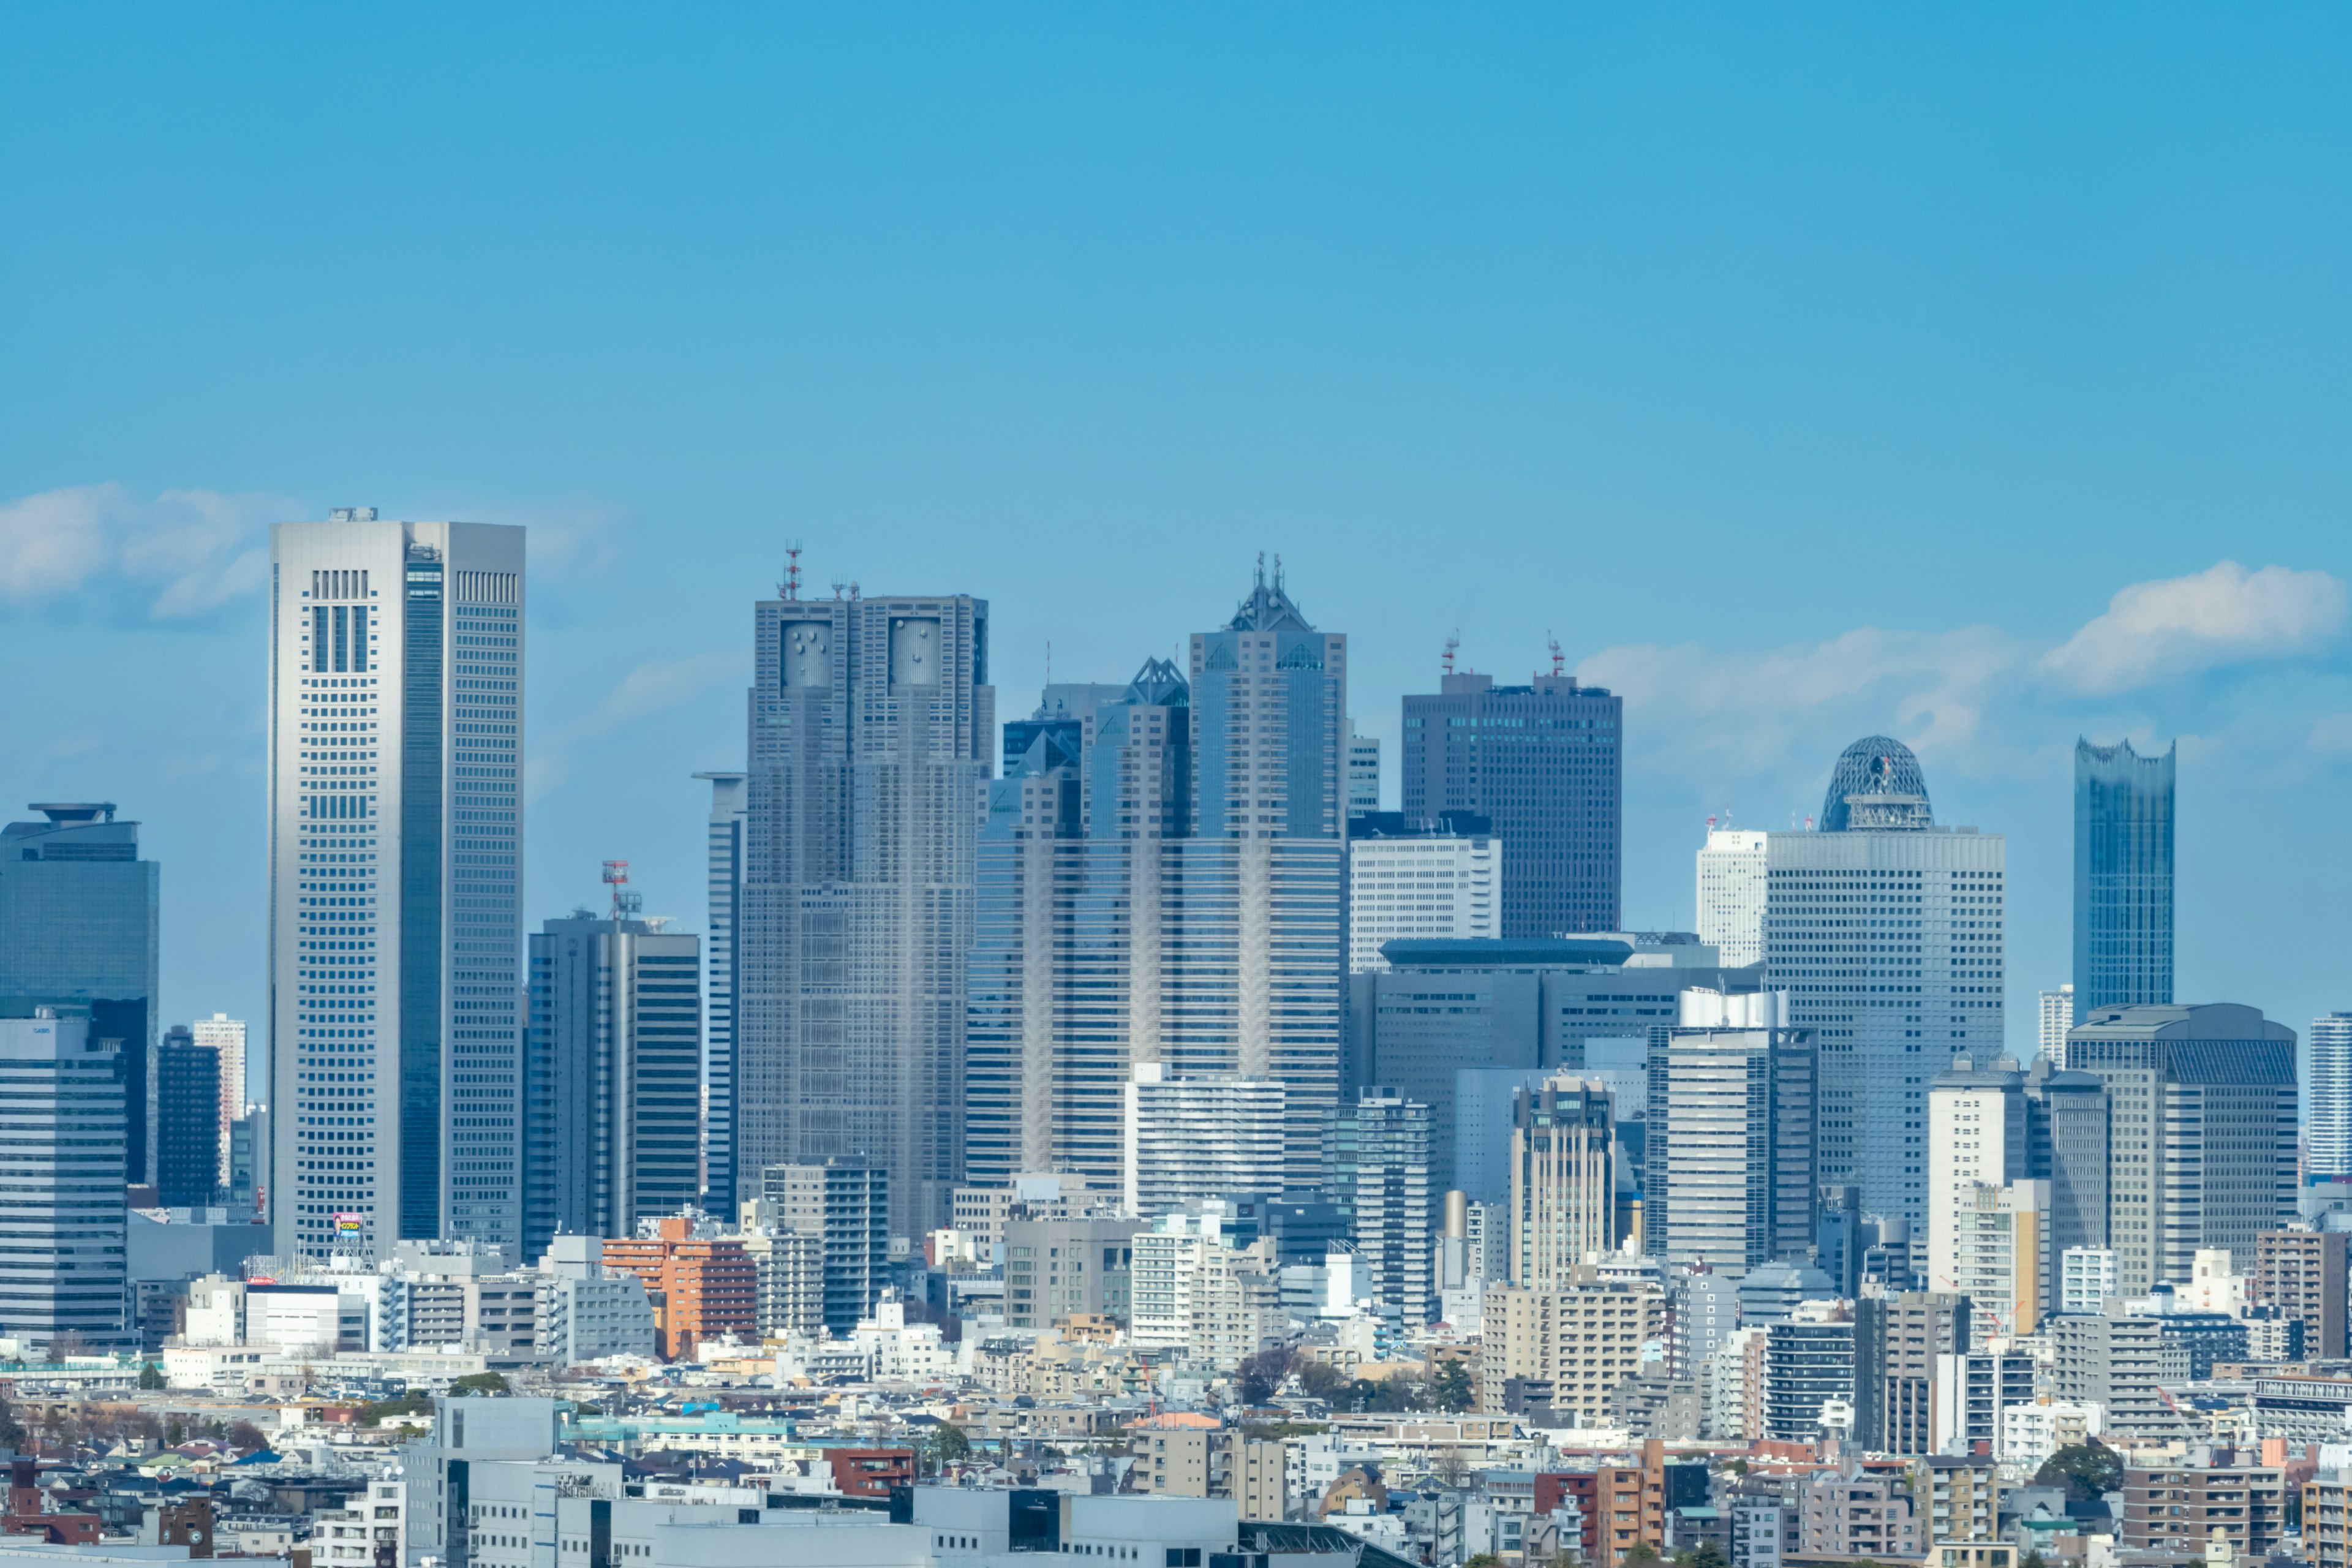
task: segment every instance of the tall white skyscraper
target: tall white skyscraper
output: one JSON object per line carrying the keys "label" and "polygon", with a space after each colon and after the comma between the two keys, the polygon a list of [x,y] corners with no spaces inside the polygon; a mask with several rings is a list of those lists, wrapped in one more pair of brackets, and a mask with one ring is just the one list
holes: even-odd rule
{"label": "tall white skyscraper", "polygon": [[284,1256],[387,1255],[397,1239],[443,1237],[520,1245],[520,827],[524,531],[517,526],[378,521],[373,509],[346,509],[323,522],[282,523],[272,530],[270,689],[271,869],[269,1060],[277,1247]]}
{"label": "tall white skyscraper", "polygon": [[196,1020],[191,1026],[194,1045],[215,1049],[219,1057],[218,1133],[220,1155],[219,1180],[225,1191],[230,1184],[230,1142],[232,1123],[245,1114],[247,1074],[246,1023],[217,1012],[211,1018]]}
{"label": "tall white skyscraper", "polygon": [[1907,1220],[1916,1233],[1927,1223],[1927,1098],[1930,1084],[1957,1053],[1989,1061],[2003,1046],[2003,837],[1935,825],[1916,757],[1897,741],[1872,735],[1846,749],[1833,773],[1818,832],[1768,833],[1765,954],[1774,984],[1790,994],[1792,1025],[1815,1030],[1820,1048],[1820,1178],[1824,1182],[1861,1185],[1865,1212]]}
{"label": "tall white skyscraper", "polygon": [[2039,994],[2039,1019],[2038,1044],[2040,1055],[2055,1064],[2063,1061],[2066,1031],[2073,1026],[2074,1002],[2073,984],[2067,983],[2053,990],[2043,990]]}
{"label": "tall white skyscraper", "polygon": [[1503,845],[1488,832],[1486,818],[1452,813],[1427,831],[1384,832],[1387,823],[1411,828],[1401,816],[1357,817],[1348,847],[1349,884],[1349,972],[1356,973],[1388,970],[1381,945],[1395,938],[1499,938]]}
{"label": "tall white skyscraper", "polygon": [[2352,1012],[2333,1012],[2312,1022],[2310,1038],[2308,1116],[2309,1171],[2313,1175],[2352,1175]]}
{"label": "tall white skyscraper", "polygon": [[1706,843],[1697,855],[1697,921],[1700,942],[1718,947],[1723,964],[1740,967],[1760,962],[1764,956],[1764,923],[1767,901],[1767,833],[1757,831],[1710,828]]}

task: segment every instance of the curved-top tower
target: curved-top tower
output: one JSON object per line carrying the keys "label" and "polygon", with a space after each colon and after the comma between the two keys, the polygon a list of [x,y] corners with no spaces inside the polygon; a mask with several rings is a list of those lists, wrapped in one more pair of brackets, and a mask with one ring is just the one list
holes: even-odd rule
{"label": "curved-top tower", "polygon": [[[1820,823],[1822,831],[1844,831],[1856,826],[1886,827],[1927,826],[1932,821],[1928,795],[1916,755],[1901,742],[1883,735],[1872,735],[1854,742],[1840,755],[1827,790]],[[1876,797],[1864,813],[1865,820],[1856,821],[1848,798],[1855,795]]]}

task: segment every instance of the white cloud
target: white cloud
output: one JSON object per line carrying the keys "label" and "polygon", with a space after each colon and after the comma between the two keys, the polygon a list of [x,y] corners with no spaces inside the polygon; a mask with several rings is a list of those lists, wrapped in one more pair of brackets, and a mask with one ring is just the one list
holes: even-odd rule
{"label": "white cloud", "polygon": [[649,661],[634,668],[607,697],[587,731],[596,733],[689,702],[715,685],[748,683],[751,676],[749,652],[713,653],[670,660]]}
{"label": "white cloud", "polygon": [[2170,678],[2258,658],[2289,657],[2314,651],[2334,638],[2345,625],[2347,585],[2330,574],[2270,565],[2251,573],[2234,561],[2223,561],[2205,572],[2183,577],[2131,584],[2115,595],[2107,609],[2041,660],[2041,670],[2063,686],[2088,695],[2128,690]]}
{"label": "white cloud", "polygon": [[156,620],[195,616],[261,587],[267,577],[266,525],[274,518],[300,515],[296,504],[278,498],[189,489],[168,490],[148,501],[117,483],[59,489],[0,503],[0,598],[22,606],[89,595],[128,597]]}

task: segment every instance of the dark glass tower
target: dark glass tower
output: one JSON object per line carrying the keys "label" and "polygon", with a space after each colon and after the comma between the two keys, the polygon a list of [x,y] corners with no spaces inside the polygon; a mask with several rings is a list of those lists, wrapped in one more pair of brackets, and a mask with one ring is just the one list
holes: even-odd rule
{"label": "dark glass tower", "polygon": [[2173,999],[2175,745],[2160,756],[2140,756],[2126,741],[2109,747],[2079,740],[2075,754],[2074,975],[2076,1021],[2105,1006],[2169,1004]]}
{"label": "dark glass tower", "polygon": [[1489,816],[1504,847],[1500,931],[1505,940],[1613,931],[1619,926],[1622,831],[1622,699],[1564,675],[1537,676],[1528,686],[1498,687],[1485,674],[1444,675],[1440,693],[1403,699],[1402,806],[1406,817],[1433,817],[1446,810],[1467,810]]}
{"label": "dark glass tower", "polygon": [[200,1206],[214,1203],[217,1192],[220,1056],[216,1047],[197,1045],[186,1026],[174,1026],[166,1032],[157,1055],[157,1131],[154,1181],[158,1202],[166,1206]]}

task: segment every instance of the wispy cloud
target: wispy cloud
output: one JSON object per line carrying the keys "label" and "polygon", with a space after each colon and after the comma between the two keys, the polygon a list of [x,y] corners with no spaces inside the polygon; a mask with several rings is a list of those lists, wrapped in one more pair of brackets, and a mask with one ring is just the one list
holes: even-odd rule
{"label": "wispy cloud", "polygon": [[151,500],[140,498],[117,483],[58,489],[0,503],[0,599],[20,607],[97,596],[128,604],[157,621],[188,620],[261,587],[267,577],[266,525],[274,519],[300,515],[298,504],[280,498],[191,489],[169,489]]}
{"label": "wispy cloud", "polygon": [[2041,660],[2042,671],[2074,691],[2094,695],[2116,693],[2225,665],[2307,654],[2329,644],[2342,631],[2347,613],[2347,590],[2343,581],[2323,571],[2296,571],[2273,564],[2251,573],[2233,561],[2222,561],[2205,572],[2183,577],[2131,584],[2115,595],[2107,609]]}
{"label": "wispy cloud", "polygon": [[695,701],[715,688],[747,685],[751,676],[749,651],[703,653],[675,659],[649,660],[629,670],[589,715],[557,730],[526,764],[523,777],[527,800],[537,800],[562,786],[570,778],[572,752],[637,722]]}

